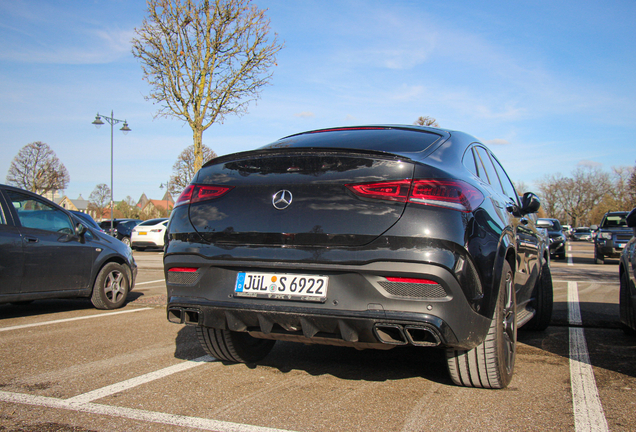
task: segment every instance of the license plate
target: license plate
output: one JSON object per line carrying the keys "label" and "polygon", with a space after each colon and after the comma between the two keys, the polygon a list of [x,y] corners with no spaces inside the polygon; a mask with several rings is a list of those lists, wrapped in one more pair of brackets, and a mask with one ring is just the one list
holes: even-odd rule
{"label": "license plate", "polygon": [[619,244],[621,243],[617,244],[617,247],[620,248],[624,248],[625,246],[625,244]]}
{"label": "license plate", "polygon": [[246,272],[239,272],[237,276],[235,287],[235,296],[242,297],[264,298],[278,300],[292,300],[316,302],[323,302],[327,300],[328,276],[268,273]]}
{"label": "license plate", "polygon": [[147,235],[147,232],[139,232],[138,235]]}

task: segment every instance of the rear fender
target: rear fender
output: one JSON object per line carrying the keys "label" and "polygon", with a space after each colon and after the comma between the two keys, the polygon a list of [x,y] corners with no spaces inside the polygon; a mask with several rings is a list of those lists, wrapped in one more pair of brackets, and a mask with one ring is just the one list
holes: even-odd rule
{"label": "rear fender", "polygon": [[[492,284],[491,289],[485,293],[484,302],[485,309],[483,314],[488,317],[492,317],[496,306],[499,288],[501,282],[504,262],[508,261],[514,276],[517,268],[517,255],[513,239],[512,234],[509,230],[505,230],[502,234],[502,236],[498,245],[496,257],[494,261]],[[516,292],[520,288],[515,284]]]}

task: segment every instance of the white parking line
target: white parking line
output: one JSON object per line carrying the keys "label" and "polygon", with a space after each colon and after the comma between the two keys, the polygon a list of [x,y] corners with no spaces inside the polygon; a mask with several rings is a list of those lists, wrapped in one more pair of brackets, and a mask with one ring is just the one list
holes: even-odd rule
{"label": "white parking line", "polygon": [[147,308],[141,308],[129,310],[106,313],[101,313],[93,315],[87,316],[70,318],[50,321],[35,323],[21,325],[8,327],[0,328],[0,332],[34,327],[47,325],[74,321],[87,319],[104,317],[121,314],[130,313],[148,310],[152,310],[154,308],[145,307]]}
{"label": "white parking line", "polygon": [[64,400],[55,398],[0,391],[0,401],[13,403],[74,411],[121,418],[189,428],[222,432],[292,432],[279,429],[255,426],[203,418],[178,415],[121,407],[90,403],[74,403]]}
{"label": "white parking line", "polygon": [[162,280],[149,281],[145,282],[135,283],[135,286],[149,284],[163,282],[165,282],[165,279],[160,279]]}
{"label": "white parking line", "polygon": [[573,260],[572,253],[571,255],[572,248],[570,244],[568,244],[568,261],[567,265],[569,266],[573,266],[574,265]]}
{"label": "white parking line", "polygon": [[[570,366],[571,386],[576,432],[591,431],[600,432],[609,431],[608,426],[598,392],[583,330],[579,327],[569,327],[569,344]],[[580,311],[577,282],[568,282],[568,319],[570,325],[583,325]]]}
{"label": "white parking line", "polygon": [[89,392],[67,399],[65,400],[70,403],[87,403],[117,393],[124,391],[155,380],[166,377],[175,373],[190,369],[217,360],[209,356],[203,356],[196,359],[178,364],[156,371],[127,380]]}

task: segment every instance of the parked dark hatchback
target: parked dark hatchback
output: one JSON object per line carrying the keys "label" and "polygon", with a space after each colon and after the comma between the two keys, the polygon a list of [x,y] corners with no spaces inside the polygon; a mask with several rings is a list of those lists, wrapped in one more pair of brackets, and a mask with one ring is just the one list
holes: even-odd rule
{"label": "parked dark hatchback", "polygon": [[289,136],[257,150],[219,157],[205,164],[179,198],[170,219],[168,241],[164,261],[168,293],[168,320],[196,326],[203,349],[218,359],[230,362],[255,362],[265,357],[277,340],[383,349],[404,345],[445,347],[450,378],[459,385],[494,388],[505,387],[511,380],[516,355],[517,327],[525,324],[539,330],[548,326],[552,309],[552,287],[547,244],[535,225],[539,201],[532,193],[525,194],[521,202],[508,176],[492,153],[472,136],[459,132],[415,126],[371,126],[320,130]]}
{"label": "parked dark hatchback", "polygon": [[560,223],[558,219],[546,218],[541,218],[537,220],[537,226],[540,228],[544,228],[547,230],[549,238],[549,243],[550,255],[560,259],[566,259],[566,238]]}
{"label": "parked dark hatchback", "polygon": [[636,207],[626,217],[626,224],[632,231],[632,237],[623,249],[620,258],[619,266],[620,288],[619,296],[620,314],[620,321],[626,333],[636,335]]}
{"label": "parked dark hatchback", "polygon": [[626,218],[628,211],[619,211],[617,212],[609,212],[604,215],[594,237],[594,258],[596,264],[603,264],[606,257],[609,258],[619,258],[623,249],[632,236],[632,229],[627,226]]}
{"label": "parked dark hatchback", "polygon": [[133,228],[143,221],[139,219],[122,218],[118,219],[114,219],[112,222],[113,230],[115,231],[111,232],[111,220],[105,220],[100,223],[100,227],[108,233],[110,232],[112,235],[125,244],[129,246],[131,245],[131,236]]}
{"label": "parked dark hatchback", "polygon": [[23,303],[38,299],[53,298],[88,297],[98,309],[111,309],[121,307],[125,302],[127,294],[134,286],[137,270],[130,248],[112,237],[93,228],[58,205],[36,194],[10,186],[0,184],[0,303]]}

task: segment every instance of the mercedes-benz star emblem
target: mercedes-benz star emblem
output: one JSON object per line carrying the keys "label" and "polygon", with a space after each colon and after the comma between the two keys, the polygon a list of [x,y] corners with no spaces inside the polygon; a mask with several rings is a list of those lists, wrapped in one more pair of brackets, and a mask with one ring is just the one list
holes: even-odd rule
{"label": "mercedes-benz star emblem", "polygon": [[272,203],[275,208],[279,210],[283,210],[289,206],[292,202],[293,197],[291,192],[288,190],[280,190],[274,195],[272,199]]}

